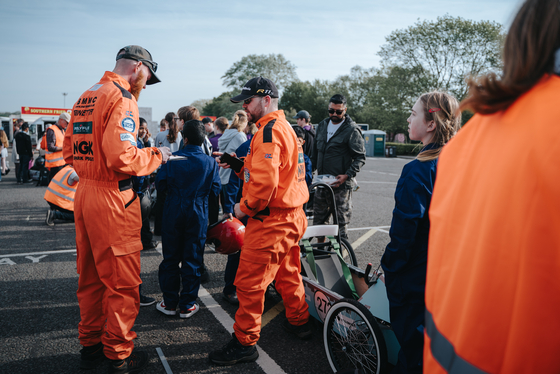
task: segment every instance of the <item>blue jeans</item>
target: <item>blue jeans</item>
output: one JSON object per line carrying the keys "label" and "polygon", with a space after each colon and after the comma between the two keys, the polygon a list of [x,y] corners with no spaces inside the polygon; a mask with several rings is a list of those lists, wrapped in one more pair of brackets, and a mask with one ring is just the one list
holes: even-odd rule
{"label": "blue jeans", "polygon": [[235,279],[237,271],[239,264],[240,255],[240,251],[234,254],[228,255],[228,258],[225,270],[224,276],[225,286],[223,290],[224,295],[230,295],[236,293],[236,288],[234,284]]}
{"label": "blue jeans", "polygon": [[53,211],[54,219],[74,222],[74,212],[64,209],[52,203],[48,202],[50,206],[52,211]]}

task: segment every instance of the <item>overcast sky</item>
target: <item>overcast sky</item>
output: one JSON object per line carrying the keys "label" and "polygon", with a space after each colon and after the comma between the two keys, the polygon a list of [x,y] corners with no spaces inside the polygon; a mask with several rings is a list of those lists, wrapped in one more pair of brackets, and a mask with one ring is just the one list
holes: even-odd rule
{"label": "overcast sky", "polygon": [[520,4],[519,0],[419,0],[275,1],[143,1],[6,0],[0,2],[0,39],[1,43],[0,66],[0,111],[16,112],[23,106],[63,108],[65,91],[66,108],[70,108],[81,94],[99,80],[105,71],[113,69],[117,51],[125,45],[138,44],[148,49],[159,66],[157,75],[163,82],[149,87],[140,95],[139,106],[153,108],[153,120],[159,121],[166,113],[199,99],[210,99],[225,91],[221,77],[233,63],[250,54],[282,54],[297,67],[296,71],[300,80],[332,80],[341,75],[348,74],[353,66],[358,65],[367,68],[379,65],[378,50],[392,30],[407,28],[418,20],[433,20],[447,13],[476,21],[491,20],[508,26]]}

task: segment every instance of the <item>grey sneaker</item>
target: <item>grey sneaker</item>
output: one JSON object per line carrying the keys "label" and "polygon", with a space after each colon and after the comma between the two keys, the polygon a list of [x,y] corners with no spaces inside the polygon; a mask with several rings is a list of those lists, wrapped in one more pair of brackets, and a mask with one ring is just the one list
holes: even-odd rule
{"label": "grey sneaker", "polygon": [[50,209],[47,211],[46,218],[46,224],[49,226],[54,226],[54,211]]}

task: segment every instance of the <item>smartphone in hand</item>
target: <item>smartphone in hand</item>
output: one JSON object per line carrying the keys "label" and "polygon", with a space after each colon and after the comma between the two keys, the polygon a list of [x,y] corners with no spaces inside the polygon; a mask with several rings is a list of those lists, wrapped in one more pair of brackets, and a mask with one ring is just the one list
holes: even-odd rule
{"label": "smartphone in hand", "polygon": [[234,157],[227,153],[223,153],[223,154],[220,159],[221,163],[226,163],[236,172],[240,172],[242,169],[244,165],[244,161],[236,157]]}

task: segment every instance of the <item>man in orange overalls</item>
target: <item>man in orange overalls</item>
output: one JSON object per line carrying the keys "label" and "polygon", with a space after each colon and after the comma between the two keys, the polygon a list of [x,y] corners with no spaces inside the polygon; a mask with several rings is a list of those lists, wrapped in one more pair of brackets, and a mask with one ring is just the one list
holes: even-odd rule
{"label": "man in orange overalls", "polygon": [[66,164],[72,164],[80,178],[80,183],[75,196],[75,216],[77,251],[77,271],[80,276],[77,294],[80,308],[79,339],[84,347],[81,352],[81,368],[87,369],[97,366],[105,356],[112,360],[111,372],[116,373],[138,372],[148,364],[147,352],[133,352],[135,333],[131,331],[139,310],[140,252],[142,245],[140,237],[141,221],[140,203],[132,187],[131,175],[148,175],[169,158],[170,152],[168,148],[146,148],[139,150],[136,145],[136,136],[139,119],[137,99],[144,86],[160,82],[155,73],[157,66],[148,51],[138,46],[127,46],[118,51],[116,66],[112,72],[107,71],[98,83],[94,85],[81,96],[73,107],[71,121],[66,132],[63,151]]}
{"label": "man in orange overalls", "polygon": [[298,143],[294,132],[285,118],[283,111],[278,110],[278,92],[273,82],[258,76],[245,84],[241,94],[230,100],[235,103],[244,101],[243,107],[247,113],[249,122],[255,122],[258,130],[254,136],[242,170],[238,175],[244,179],[243,196],[240,203],[236,204],[234,209],[236,218],[249,217],[235,282],[240,306],[236,314],[232,340],[221,349],[210,353],[210,361],[220,365],[232,365],[239,362],[255,361],[259,356],[255,346],[259,338],[266,288],[273,280],[284,301],[287,319],[284,324],[285,329],[303,339],[311,338],[311,331],[308,322],[309,316],[300,271],[300,251],[298,243],[307,228],[307,220],[302,207],[309,197],[305,177],[305,167],[302,147]]}

